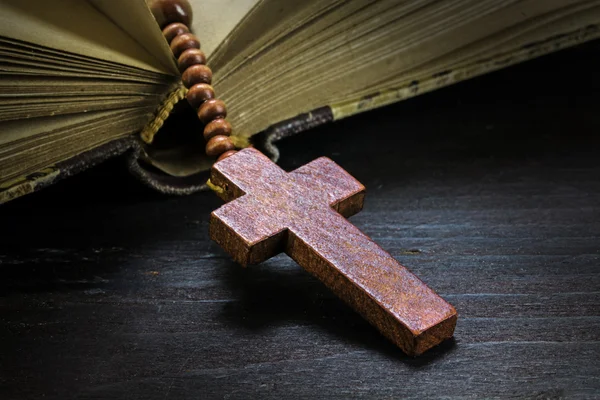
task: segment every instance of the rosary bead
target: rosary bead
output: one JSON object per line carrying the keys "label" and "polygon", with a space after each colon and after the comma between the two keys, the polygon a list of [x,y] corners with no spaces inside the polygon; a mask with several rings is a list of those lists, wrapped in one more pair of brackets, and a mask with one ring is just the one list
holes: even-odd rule
{"label": "rosary bead", "polygon": [[206,146],[206,154],[211,157],[218,156],[228,151],[235,149],[235,146],[229,137],[220,135],[214,137],[209,140]]}
{"label": "rosary bead", "polygon": [[186,69],[182,75],[182,80],[185,87],[189,88],[196,84],[203,83],[210,84],[212,80],[212,72],[210,68],[204,65],[198,64],[190,67]]}
{"label": "rosary bead", "polygon": [[185,70],[193,65],[199,64],[206,65],[206,58],[205,53],[198,49],[192,48],[186,50],[179,56],[178,61],[178,65],[180,72],[184,72]]}
{"label": "rosary bead", "polygon": [[164,28],[162,32],[168,43],[169,43],[177,36],[182,34],[189,33],[189,30],[187,26],[181,23],[177,22],[176,23],[172,23],[168,25]]}
{"label": "rosary bead", "polygon": [[150,4],[150,9],[161,28],[163,28],[167,25],[174,22],[179,22],[185,25],[190,26],[193,16],[193,12],[190,3],[186,0],[153,0]]}
{"label": "rosary bead", "polygon": [[235,150],[230,150],[225,152],[218,157],[217,162],[222,160],[238,152]]}
{"label": "rosary bead", "polygon": [[178,58],[185,50],[193,48],[196,49],[200,49],[200,43],[197,37],[190,33],[187,33],[176,36],[170,43],[170,47],[174,55]]}
{"label": "rosary bead", "polygon": [[209,141],[212,138],[216,136],[231,136],[232,128],[229,122],[224,119],[215,119],[206,125],[203,133],[205,140]]}
{"label": "rosary bead", "polygon": [[213,88],[210,85],[203,83],[192,85],[192,87],[188,90],[186,97],[188,102],[194,109],[198,109],[205,101],[209,100],[214,99],[215,95]]}
{"label": "rosary bead", "polygon": [[201,106],[198,112],[198,116],[201,121],[206,125],[211,121],[215,119],[224,118],[227,116],[227,111],[225,103],[223,101],[216,99],[212,99],[204,102]]}

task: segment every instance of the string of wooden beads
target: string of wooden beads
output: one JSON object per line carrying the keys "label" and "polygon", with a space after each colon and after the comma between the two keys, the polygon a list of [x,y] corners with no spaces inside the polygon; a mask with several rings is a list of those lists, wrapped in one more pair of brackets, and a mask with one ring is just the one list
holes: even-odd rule
{"label": "string of wooden beads", "polygon": [[162,31],[164,36],[177,60],[178,67],[182,75],[182,81],[188,92],[186,97],[188,102],[198,113],[198,117],[205,125],[203,134],[206,141],[206,155],[217,158],[217,162],[236,153],[235,146],[230,138],[232,131],[230,123],[226,121],[227,111],[225,103],[215,98],[214,90],[211,85],[212,79],[212,71],[206,64],[206,56],[200,49],[200,42],[196,36],[191,33],[189,28],[193,16],[191,6],[187,0],[154,0],[149,6]]}

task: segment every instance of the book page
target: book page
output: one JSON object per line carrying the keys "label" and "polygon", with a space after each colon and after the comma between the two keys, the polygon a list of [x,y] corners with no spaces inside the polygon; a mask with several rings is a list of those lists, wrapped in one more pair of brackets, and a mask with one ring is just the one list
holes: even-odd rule
{"label": "book page", "polygon": [[[151,54],[92,4],[82,0],[3,0],[0,16],[0,36],[32,43],[53,49],[131,66],[158,73],[169,74],[173,72],[159,58]],[[138,3],[143,6],[143,2],[136,0],[126,0],[126,2]],[[137,25],[136,20],[131,18],[130,25]],[[112,2],[121,6],[121,1]]]}
{"label": "book page", "polygon": [[208,57],[243,18],[260,0],[189,0],[194,13],[193,17],[192,28],[195,34],[200,37],[202,49]]}
{"label": "book page", "polygon": [[154,56],[164,67],[166,71],[170,71],[174,75],[179,76],[179,72],[169,46],[161,32],[158,28],[155,20],[144,0],[134,0],[120,1],[117,8],[114,0],[87,0],[101,11],[145,49],[148,53]]}
{"label": "book page", "polygon": [[[516,43],[511,41],[524,25],[532,27],[545,24],[546,39],[556,38],[585,29],[600,33],[598,15],[590,12],[600,4],[600,0],[450,0],[442,2],[429,0],[409,1],[387,0],[322,1],[317,0],[289,3],[276,0],[262,0],[228,37],[225,46],[220,46],[209,60],[214,72],[213,87],[229,108],[229,120],[238,136],[247,137],[264,130],[278,121],[286,120],[322,107],[348,103],[354,104],[349,112],[333,114],[337,118],[368,109],[383,89],[396,90],[386,97],[395,102],[407,96],[402,92],[405,85],[414,85],[405,91],[418,94],[424,90],[420,83],[429,82],[440,73],[440,83],[448,71],[443,61],[454,55],[461,55],[460,69],[481,61],[473,49],[490,49],[490,56],[500,50],[510,53],[521,51],[519,45],[535,45],[540,36],[523,37]],[[562,24],[556,22],[570,15],[577,16]],[[526,57],[531,58],[539,54],[532,52]],[[487,70],[498,67],[488,63]],[[435,76],[423,76],[426,71]],[[509,40],[514,44],[504,46]],[[590,17],[584,19],[581,12]]]}

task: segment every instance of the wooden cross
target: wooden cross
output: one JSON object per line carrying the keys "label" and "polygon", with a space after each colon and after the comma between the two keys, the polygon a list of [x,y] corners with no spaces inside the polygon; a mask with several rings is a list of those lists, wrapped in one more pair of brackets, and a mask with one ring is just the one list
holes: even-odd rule
{"label": "wooden cross", "polygon": [[257,150],[245,149],[215,164],[211,173],[211,182],[220,188],[220,197],[229,202],[212,213],[210,223],[210,237],[221,245],[236,261],[244,266],[261,262],[281,252],[285,252],[305,269],[316,277],[409,355],[418,355],[453,335],[457,317],[455,309],[346,219],[362,209],[365,191],[364,186],[331,160],[324,157],[313,161],[288,174]]}

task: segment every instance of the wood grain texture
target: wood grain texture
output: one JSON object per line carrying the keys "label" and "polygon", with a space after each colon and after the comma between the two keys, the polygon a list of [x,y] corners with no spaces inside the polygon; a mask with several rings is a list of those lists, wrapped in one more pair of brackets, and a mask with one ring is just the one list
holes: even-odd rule
{"label": "wood grain texture", "polygon": [[588,47],[566,52],[282,141],[283,168],[289,172],[320,156],[329,156],[369,188],[364,211],[349,219],[460,311],[454,339],[414,359],[403,354],[317,280],[284,255],[252,268],[242,269],[208,237],[209,214],[222,203],[211,193],[169,198],[141,188],[116,160],[0,208],[0,399],[121,399],[442,398],[597,398],[600,390],[600,233],[600,93],[598,49]]}
{"label": "wood grain texture", "polygon": [[248,148],[214,165],[211,174],[212,183],[221,188],[220,197],[229,203],[212,212],[210,222],[210,237],[218,243],[239,263],[245,266],[262,262],[280,253],[284,252],[322,282],[407,354],[416,356],[452,337],[456,324],[457,314],[455,309],[345,218],[354,215],[362,209],[365,195],[365,187],[329,158],[321,157],[287,173],[256,149]]}

